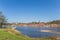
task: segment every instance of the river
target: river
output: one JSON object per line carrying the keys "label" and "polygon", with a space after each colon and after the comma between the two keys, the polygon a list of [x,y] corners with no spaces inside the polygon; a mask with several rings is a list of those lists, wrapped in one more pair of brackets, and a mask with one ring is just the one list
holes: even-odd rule
{"label": "river", "polygon": [[30,37],[38,38],[43,37],[52,37],[50,36],[58,37],[56,36],[60,37],[60,28],[55,28],[43,27],[38,28],[40,27],[32,27],[28,26],[24,27],[20,26],[17,26],[16,29],[21,32],[21,33]]}

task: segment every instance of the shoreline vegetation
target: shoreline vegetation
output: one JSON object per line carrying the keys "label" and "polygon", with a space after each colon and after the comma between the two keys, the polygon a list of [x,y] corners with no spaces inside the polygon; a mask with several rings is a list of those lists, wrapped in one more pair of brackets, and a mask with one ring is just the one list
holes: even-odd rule
{"label": "shoreline vegetation", "polygon": [[29,27],[44,27],[55,28],[60,28],[60,24],[10,24],[12,25],[8,24],[5,26],[11,27],[9,26],[14,27],[18,26],[21,27],[19,26],[26,27],[28,26]]}
{"label": "shoreline vegetation", "polygon": [[52,20],[54,21],[46,22],[37,22],[25,23],[18,23],[20,22],[16,23],[7,23],[6,26],[20,26],[24,27],[28,26],[33,27],[47,27],[56,28],[60,28],[60,20]]}
{"label": "shoreline vegetation", "polygon": [[[0,29],[0,35],[1,35],[0,37],[3,36],[5,34],[6,35],[5,37],[7,38],[2,38],[2,39],[0,38],[2,40],[4,39],[4,40],[20,40],[21,39],[21,40],[56,40],[57,39],[57,37],[48,37],[48,38],[30,38],[30,37],[21,34],[19,31],[16,30],[17,29],[5,28],[5,29]],[[8,35],[11,35],[11,38],[10,39]],[[16,36],[16,38],[13,37],[13,36]],[[14,35],[12,36],[12,35]],[[2,34],[1,34],[2,33]],[[4,33],[4,34],[3,33]],[[18,38],[18,39],[17,38]]]}
{"label": "shoreline vegetation", "polygon": [[5,26],[16,26],[14,27],[18,26],[27,27],[25,26],[36,27],[47,27],[56,28],[60,28],[60,24],[46,24],[44,23],[34,24],[22,23],[16,23],[18,24],[12,23],[14,24],[8,24]]}

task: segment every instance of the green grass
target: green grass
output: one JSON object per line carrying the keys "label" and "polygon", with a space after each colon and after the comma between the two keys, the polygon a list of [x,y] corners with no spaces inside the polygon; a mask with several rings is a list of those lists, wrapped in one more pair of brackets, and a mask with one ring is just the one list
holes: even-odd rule
{"label": "green grass", "polygon": [[56,40],[52,38],[30,38],[22,36],[23,35],[18,36],[14,34],[11,34],[7,32],[0,30],[0,40]]}

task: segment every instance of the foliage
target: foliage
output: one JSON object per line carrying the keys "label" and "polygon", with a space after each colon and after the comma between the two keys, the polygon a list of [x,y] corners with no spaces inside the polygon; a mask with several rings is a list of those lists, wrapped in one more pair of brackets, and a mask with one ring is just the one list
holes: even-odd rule
{"label": "foliage", "polygon": [[0,28],[2,28],[2,25],[6,24],[7,21],[6,21],[5,17],[2,13],[1,11],[0,13]]}
{"label": "foliage", "polygon": [[49,24],[60,24],[60,20],[53,20],[55,21],[47,22]]}

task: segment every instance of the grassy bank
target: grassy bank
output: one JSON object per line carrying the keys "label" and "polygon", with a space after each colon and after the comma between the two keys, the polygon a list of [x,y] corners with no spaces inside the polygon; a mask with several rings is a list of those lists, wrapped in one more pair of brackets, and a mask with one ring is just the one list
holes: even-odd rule
{"label": "grassy bank", "polygon": [[[0,40],[55,40],[55,38],[50,38],[52,37],[48,38],[32,38],[26,37],[22,35],[17,32],[17,33],[13,30],[11,29],[0,29]],[[8,32],[8,30],[12,31],[10,32]]]}

